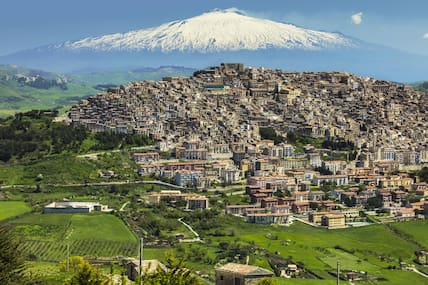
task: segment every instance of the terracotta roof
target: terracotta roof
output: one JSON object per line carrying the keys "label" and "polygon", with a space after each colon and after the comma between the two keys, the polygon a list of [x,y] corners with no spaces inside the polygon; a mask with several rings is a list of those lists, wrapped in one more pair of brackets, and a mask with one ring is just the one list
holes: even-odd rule
{"label": "terracotta roof", "polygon": [[247,214],[248,217],[285,217],[289,215],[286,213],[250,213],[252,214]]}
{"label": "terracotta roof", "polygon": [[225,207],[227,208],[257,208],[257,205],[229,205],[227,206]]}

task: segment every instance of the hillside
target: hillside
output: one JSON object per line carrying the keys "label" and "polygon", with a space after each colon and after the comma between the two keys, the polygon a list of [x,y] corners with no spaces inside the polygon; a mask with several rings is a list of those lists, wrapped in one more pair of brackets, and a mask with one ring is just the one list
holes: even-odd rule
{"label": "hillside", "polygon": [[66,76],[58,74],[11,65],[0,65],[0,116],[7,116],[19,111],[25,111],[33,109],[60,109],[77,102],[81,99],[97,92],[98,91],[88,85],[82,84],[76,84],[69,82]]}
{"label": "hillside", "polygon": [[67,76],[73,83],[90,85],[98,88],[98,85],[105,85],[109,84],[114,85],[119,85],[134,81],[151,80],[159,80],[165,76],[190,76],[195,70],[191,68],[171,66],[163,66],[158,68],[153,68],[145,67],[128,70],[112,70],[92,72],[83,72],[68,74]]}
{"label": "hillside", "polygon": [[423,81],[425,82],[420,82],[415,85],[415,89],[421,91],[428,92],[428,81]]}
{"label": "hillside", "polygon": [[119,70],[92,72],[85,72],[70,74],[60,74],[26,68],[14,65],[0,65],[0,116],[3,117],[19,112],[23,112],[35,109],[47,109],[64,110],[82,99],[95,94],[109,86],[123,84],[130,81],[153,80],[160,80],[163,76],[182,75],[190,75],[194,70],[182,67],[172,67],[168,66],[156,68],[142,68],[131,70]]}

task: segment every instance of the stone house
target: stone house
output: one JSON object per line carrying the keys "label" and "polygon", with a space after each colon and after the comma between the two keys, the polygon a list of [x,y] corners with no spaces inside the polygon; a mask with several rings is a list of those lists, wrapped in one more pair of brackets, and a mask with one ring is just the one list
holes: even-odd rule
{"label": "stone house", "polygon": [[215,270],[216,274],[216,285],[253,285],[264,278],[269,278],[273,276],[273,272],[260,267],[250,265],[246,265],[234,263],[228,263],[220,267]]}

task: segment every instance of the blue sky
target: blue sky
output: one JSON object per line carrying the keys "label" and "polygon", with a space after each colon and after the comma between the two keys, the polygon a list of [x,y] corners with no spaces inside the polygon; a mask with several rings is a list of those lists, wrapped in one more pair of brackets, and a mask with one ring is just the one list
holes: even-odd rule
{"label": "blue sky", "polygon": [[228,0],[170,0],[166,1],[130,0],[25,0],[5,0],[1,2],[0,31],[0,55],[38,46],[86,37],[126,31],[156,26],[165,22],[191,17],[216,8],[224,9],[234,7],[243,10],[251,15],[295,24],[307,28],[330,31],[336,31],[370,42],[384,45],[413,53],[428,55],[428,0],[301,0],[242,0],[238,1]]}

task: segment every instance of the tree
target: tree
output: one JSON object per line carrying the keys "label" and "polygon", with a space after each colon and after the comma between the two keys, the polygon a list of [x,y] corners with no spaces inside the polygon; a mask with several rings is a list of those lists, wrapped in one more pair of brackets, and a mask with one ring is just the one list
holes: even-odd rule
{"label": "tree", "polygon": [[[64,284],[73,285],[108,285],[109,281],[107,277],[103,275],[98,269],[89,264],[90,263],[79,256],[74,256],[69,258],[68,263],[69,267],[68,269],[73,275],[71,279]],[[62,265],[62,271],[67,270],[67,261],[64,261]]]}
{"label": "tree", "polygon": [[0,226],[0,284],[5,285],[20,284],[25,285],[42,284],[41,280],[38,278],[28,276],[25,272],[25,257],[19,247],[19,241],[12,233],[12,227],[8,225],[2,224]]}
{"label": "tree", "polygon": [[144,274],[142,278],[143,278],[143,284],[148,285],[202,285],[201,281],[194,275],[193,275],[189,269],[185,268],[185,264],[183,259],[176,259],[175,257],[169,256],[167,262],[168,271],[161,270],[160,266],[157,270],[155,274]]}
{"label": "tree", "polygon": [[376,197],[372,197],[367,199],[367,203],[366,204],[368,209],[370,209],[381,208],[382,206],[382,200],[380,198]]}
{"label": "tree", "polygon": [[417,171],[417,175],[421,178],[419,179],[423,182],[428,182],[428,167],[423,167],[418,173]]}

